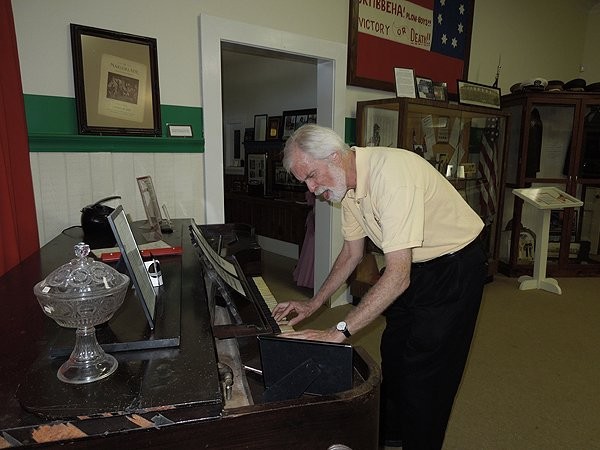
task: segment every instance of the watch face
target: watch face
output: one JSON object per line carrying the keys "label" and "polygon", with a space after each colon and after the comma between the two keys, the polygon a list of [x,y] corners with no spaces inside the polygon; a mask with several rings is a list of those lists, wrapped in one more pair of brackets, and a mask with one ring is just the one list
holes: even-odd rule
{"label": "watch face", "polygon": [[347,325],[346,324],[344,321],[337,323],[337,328],[340,332],[341,331],[345,330]]}

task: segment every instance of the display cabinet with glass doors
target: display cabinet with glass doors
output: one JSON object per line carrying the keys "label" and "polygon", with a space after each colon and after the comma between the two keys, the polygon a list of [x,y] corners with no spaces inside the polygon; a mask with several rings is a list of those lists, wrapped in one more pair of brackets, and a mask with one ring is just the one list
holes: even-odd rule
{"label": "display cabinet with glass doors", "polygon": [[489,257],[491,276],[497,271],[499,232],[499,211],[502,204],[506,143],[506,131],[509,119],[508,114],[493,108],[474,107],[439,101],[407,98],[392,98],[357,102],[357,146],[383,146],[408,149],[417,153],[430,162],[455,188],[484,221],[485,227],[481,236],[485,243]]}
{"label": "display cabinet with glass doors", "polygon": [[547,274],[552,277],[571,276],[600,276],[600,94],[584,92],[542,92],[524,92],[503,96],[502,101],[503,110],[511,115],[510,137],[508,145],[506,179],[500,245],[500,271],[512,276],[530,274],[533,269],[535,242],[539,237],[539,214],[532,206],[512,194],[514,188],[554,187],[583,201],[583,207],[551,211],[548,243]]}

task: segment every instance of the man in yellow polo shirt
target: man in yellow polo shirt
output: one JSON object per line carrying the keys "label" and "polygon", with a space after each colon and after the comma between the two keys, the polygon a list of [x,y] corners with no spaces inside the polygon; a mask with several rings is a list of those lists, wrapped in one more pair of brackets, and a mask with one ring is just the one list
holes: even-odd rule
{"label": "man in yellow polo shirt", "polygon": [[382,371],[382,437],[387,445],[403,446],[404,450],[441,448],[450,413],[466,362],[487,274],[487,258],[478,238],[484,223],[453,187],[431,164],[411,151],[383,147],[349,148],[334,131],[315,125],[304,125],[286,141],[283,165],[312,192],[328,201],[342,203],[343,246],[327,278],[317,293],[308,301],[281,302],[272,313],[278,322],[288,317],[292,326],[314,313],[349,277],[363,257],[365,236],[384,252],[386,268],[381,277],[343,321],[325,330],[307,330],[291,333],[292,337],[340,343],[359,331],[381,314],[386,316],[386,326],[381,343]]}

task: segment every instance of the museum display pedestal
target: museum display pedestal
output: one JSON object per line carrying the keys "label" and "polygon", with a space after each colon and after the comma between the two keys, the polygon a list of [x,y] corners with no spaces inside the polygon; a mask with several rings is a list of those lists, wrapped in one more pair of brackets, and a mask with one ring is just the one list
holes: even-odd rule
{"label": "museum display pedestal", "polygon": [[525,275],[518,278],[520,290],[543,289],[560,295],[562,291],[556,279],[546,277],[550,223],[551,210],[562,209],[569,207],[579,207],[583,205],[583,202],[553,187],[543,187],[541,188],[513,189],[513,194],[519,197],[528,203],[534,206],[538,211],[538,216],[539,220],[536,232],[537,237],[535,245],[533,276],[529,276]]}

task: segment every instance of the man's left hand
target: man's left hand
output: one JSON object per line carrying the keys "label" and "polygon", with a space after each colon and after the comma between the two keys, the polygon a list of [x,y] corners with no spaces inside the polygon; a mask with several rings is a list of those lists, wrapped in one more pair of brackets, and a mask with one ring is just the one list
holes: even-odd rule
{"label": "man's left hand", "polygon": [[345,336],[341,332],[334,328],[330,329],[324,330],[318,330],[310,329],[299,331],[289,332],[281,334],[280,337],[300,339],[311,340],[326,342],[339,343],[344,342]]}

